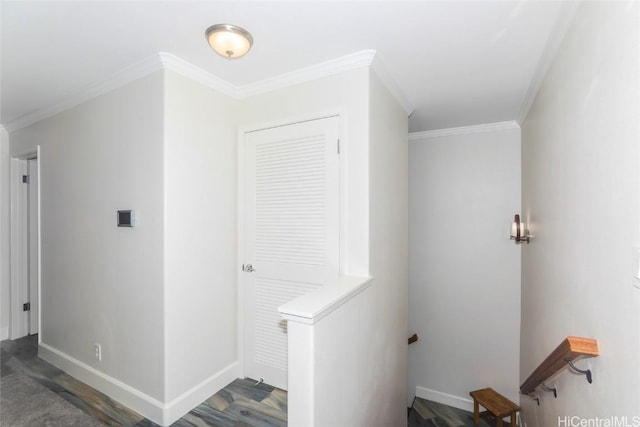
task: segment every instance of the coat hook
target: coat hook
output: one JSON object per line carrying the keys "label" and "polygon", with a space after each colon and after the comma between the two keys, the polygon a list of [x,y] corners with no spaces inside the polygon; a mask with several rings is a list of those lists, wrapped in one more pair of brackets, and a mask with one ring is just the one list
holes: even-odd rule
{"label": "coat hook", "polygon": [[540,401],[539,397],[536,396],[532,394],[528,394],[530,395],[526,395],[531,399],[536,401],[538,406],[540,406]]}
{"label": "coat hook", "polygon": [[575,372],[586,375],[587,381],[592,384],[592,375],[591,370],[587,369],[588,370],[582,370],[574,366],[574,365],[570,359],[565,359],[566,362]]}
{"label": "coat hook", "polygon": [[554,396],[554,398],[557,398],[557,390],[554,386],[554,388],[550,388],[543,382],[542,381],[541,387],[544,391],[549,392],[553,392]]}

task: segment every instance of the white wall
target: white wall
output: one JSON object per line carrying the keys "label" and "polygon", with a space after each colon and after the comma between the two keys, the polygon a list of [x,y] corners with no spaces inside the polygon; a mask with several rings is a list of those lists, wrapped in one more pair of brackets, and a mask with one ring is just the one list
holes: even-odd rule
{"label": "white wall", "polygon": [[[163,72],[158,72],[11,134],[11,153],[25,153],[40,145],[41,182],[42,328],[40,335],[43,344],[40,355],[73,370],[72,375],[81,374],[79,378],[95,386],[100,379],[119,381],[153,399],[162,400],[164,396],[163,277]],[[115,225],[117,209],[135,209],[137,221],[135,228],[120,228]],[[93,356],[93,343],[101,343],[103,359],[100,363]]]}
{"label": "white wall", "polygon": [[[42,357],[159,423],[167,424],[239,375],[237,321],[236,129],[271,125],[337,114],[341,117],[342,206],[345,220],[342,225],[342,274],[368,275],[371,261],[380,280],[369,291],[374,304],[367,304],[367,331],[360,346],[352,350],[355,370],[352,378],[332,372],[322,379],[346,380],[351,394],[346,398],[326,387],[318,420],[325,419],[335,410],[331,403],[340,397],[344,414],[358,423],[380,419],[393,425],[406,418],[406,198],[406,115],[366,67],[237,102],[171,72],[158,72],[11,134],[13,153],[23,153],[41,144],[42,192]],[[115,227],[115,210],[124,208],[136,209],[137,225],[132,230]],[[103,345],[103,362],[93,360],[92,345],[97,342]],[[369,157],[369,133],[376,152]],[[378,168],[369,174],[369,162]],[[370,238],[379,246],[370,250]]]}
{"label": "white wall", "polygon": [[370,76],[370,154],[369,158],[370,214],[370,274],[375,279],[370,290],[373,294],[371,308],[373,315],[370,326],[374,331],[367,344],[359,350],[367,353],[361,360],[370,366],[364,370],[370,374],[366,381],[369,398],[361,401],[366,414],[363,425],[403,425],[406,421],[407,383],[408,278],[408,134],[407,115],[373,72]]}
{"label": "white wall", "polygon": [[368,119],[368,69],[363,67],[351,71],[252,97],[241,102],[240,129],[256,129],[256,125],[272,126],[331,115],[341,114],[341,167],[346,166],[347,174],[340,176],[346,191],[341,196],[340,204],[345,207],[344,212],[348,212],[347,222],[341,230],[341,236],[347,236],[348,241],[341,256],[341,273],[357,276],[367,276],[369,271],[369,251],[368,196],[369,192],[368,171],[369,164]]}
{"label": "white wall", "polygon": [[236,257],[237,250],[236,201],[237,183],[236,101],[172,72],[165,72],[165,79],[165,289],[165,325],[166,400],[170,401],[206,381],[200,393],[207,394],[190,406],[195,406],[238,376],[237,367],[237,274],[239,267]]}
{"label": "white wall", "polygon": [[[314,325],[313,338],[314,359],[312,377],[314,388],[312,414],[313,423],[295,423],[291,425],[323,427],[348,426],[398,425],[397,403],[404,404],[404,395],[399,400],[394,396],[398,383],[403,381],[405,373],[401,371],[393,372],[396,376],[392,380],[385,384],[393,367],[377,366],[377,361],[382,362],[386,349],[380,349],[376,317],[388,317],[376,310],[376,296],[380,291],[375,279],[373,284]],[[312,408],[295,408],[303,413]],[[406,408],[403,407],[403,414],[406,422]]]}
{"label": "white wall", "polygon": [[[11,134],[13,153],[26,153],[41,144],[42,192],[42,307],[41,356],[159,423],[168,424],[235,379],[239,373],[237,349],[236,216],[236,101],[172,72],[158,72],[53,117]],[[134,208],[138,222],[133,229],[115,227],[116,209]],[[93,342],[102,344],[103,360],[98,362],[93,359]]]}
{"label": "white wall", "polygon": [[247,99],[242,102],[242,125],[251,129],[257,124],[277,124],[340,112],[342,132],[341,156],[346,192],[341,200],[347,222],[342,230],[347,239],[341,270],[342,275],[369,275],[370,271],[376,276],[371,287],[318,323],[312,339],[316,349],[313,375],[315,381],[314,408],[297,408],[308,413],[308,419],[318,426],[343,425],[399,425],[406,422],[406,364],[407,302],[406,297],[407,253],[407,116],[369,69],[363,68]]}
{"label": "white wall", "polygon": [[[369,182],[368,178],[369,136],[369,71],[366,67],[257,96],[242,101],[241,128],[252,128],[256,125],[283,124],[300,120],[340,114],[341,149],[340,162],[341,184],[346,191],[341,195],[341,222],[341,235],[347,237],[341,256],[340,273],[367,276],[369,269]],[[370,391],[361,379],[369,376],[368,363],[349,363],[365,352],[367,358],[371,357],[364,342],[372,331],[359,331],[362,335],[358,338],[350,339],[358,331],[351,332],[341,323],[337,332],[328,322],[328,329],[319,328],[324,331],[333,331],[333,339],[326,339],[326,334],[315,337],[315,333],[308,331],[306,325],[298,325],[289,322],[289,354],[306,354],[308,359],[299,365],[313,366],[309,384],[301,384],[298,378],[289,381],[289,418],[293,425],[299,420],[305,420],[298,424],[322,426],[337,425],[331,421],[340,420],[340,425],[364,425],[353,420],[361,420],[362,412],[352,413],[362,408],[362,402],[372,402]],[[335,319],[345,320],[360,316],[359,312],[346,313],[341,306]],[[310,385],[313,389],[308,396],[294,395],[298,391],[302,394]],[[330,364],[336,355],[342,356],[338,366]],[[335,393],[336,384],[344,391]],[[332,320],[324,317],[322,323]],[[347,366],[352,368],[346,375]],[[324,388],[328,384],[334,384],[329,388]],[[293,343],[296,336],[301,338]],[[301,348],[295,349],[296,342]],[[304,404],[296,406],[302,400]]]}
{"label": "white wall", "polygon": [[640,372],[638,358],[640,351],[640,290],[632,286],[632,246],[639,243],[640,146],[639,17],[639,2],[584,2],[580,7],[575,20],[558,52],[523,126],[523,207],[536,237],[522,252],[522,320],[520,381],[524,381],[543,359],[569,334],[598,339],[601,353],[599,357],[576,362],[579,367],[592,369],[594,378],[591,385],[581,376],[565,372],[557,377],[558,400],[544,393],[539,407],[529,399],[522,398],[523,415],[529,427],[557,425],[559,417],[569,416],[609,418],[627,416],[631,426],[633,416],[640,416]]}
{"label": "white wall", "polygon": [[4,128],[0,128],[0,305],[0,340],[7,339],[9,335],[10,319],[10,169],[9,136]]}
{"label": "white wall", "polygon": [[519,398],[520,268],[520,247],[509,240],[509,227],[514,215],[520,212],[520,130],[514,123],[512,129],[490,130],[485,126],[476,132],[412,140],[409,144],[409,249],[409,318],[410,332],[419,334],[420,340],[409,347],[409,394],[466,409],[472,408],[468,392],[489,386],[516,402]]}

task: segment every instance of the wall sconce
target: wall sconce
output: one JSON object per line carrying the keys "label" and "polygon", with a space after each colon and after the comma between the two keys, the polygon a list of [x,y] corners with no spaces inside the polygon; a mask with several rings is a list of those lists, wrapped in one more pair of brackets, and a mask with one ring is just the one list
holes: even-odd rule
{"label": "wall sconce", "polygon": [[511,224],[511,228],[510,239],[515,241],[516,244],[520,244],[523,242],[529,243],[531,237],[524,223],[520,221],[520,217],[517,213],[514,218],[514,222]]}

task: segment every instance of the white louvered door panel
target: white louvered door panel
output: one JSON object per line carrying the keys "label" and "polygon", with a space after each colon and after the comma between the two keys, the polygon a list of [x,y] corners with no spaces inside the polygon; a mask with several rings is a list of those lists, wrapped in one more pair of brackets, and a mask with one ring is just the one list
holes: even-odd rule
{"label": "white louvered door panel", "polygon": [[252,265],[256,271],[243,273],[245,318],[244,360],[246,377],[263,378],[268,384],[287,389],[287,337],[286,324],[277,311],[277,307],[311,291],[338,276],[339,244],[338,232],[339,222],[338,154],[337,150],[339,125],[338,116],[249,133],[245,134],[245,207],[244,218],[245,252],[243,262]]}

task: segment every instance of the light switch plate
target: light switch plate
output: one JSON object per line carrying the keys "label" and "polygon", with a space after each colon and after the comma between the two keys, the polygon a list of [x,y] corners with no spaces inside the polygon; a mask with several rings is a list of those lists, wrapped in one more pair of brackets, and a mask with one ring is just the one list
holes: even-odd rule
{"label": "light switch plate", "polygon": [[117,227],[135,227],[135,214],[133,210],[117,210]]}

